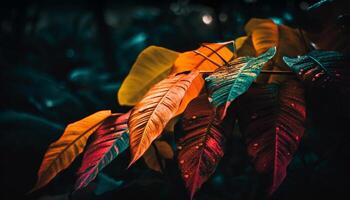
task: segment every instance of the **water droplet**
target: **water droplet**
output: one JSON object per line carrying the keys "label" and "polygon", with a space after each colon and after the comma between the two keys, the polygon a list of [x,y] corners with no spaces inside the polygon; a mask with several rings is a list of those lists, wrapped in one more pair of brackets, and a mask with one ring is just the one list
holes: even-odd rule
{"label": "water droplet", "polygon": [[213,157],[212,162],[216,162],[216,159],[214,158]]}
{"label": "water droplet", "polygon": [[312,77],[312,81],[315,81],[317,79],[313,78]]}
{"label": "water droplet", "polygon": [[199,149],[199,146],[195,146],[196,149]]}
{"label": "water droplet", "polygon": [[256,147],[260,144],[257,143],[254,143],[253,146]]}
{"label": "water droplet", "polygon": [[180,150],[182,149],[182,146],[178,146],[177,149]]}
{"label": "water droplet", "polygon": [[189,175],[188,174],[184,174],[184,178],[187,178],[185,179],[189,178]]}
{"label": "water droplet", "polygon": [[198,117],[194,115],[194,116],[191,117],[192,119],[196,119]]}
{"label": "water droplet", "polygon": [[292,105],[290,106],[295,107],[295,104],[293,103],[290,104]]}
{"label": "water droplet", "polygon": [[337,77],[340,77],[340,74],[338,73],[334,75]]}
{"label": "water droplet", "polygon": [[287,152],[287,155],[290,156],[290,152]]}
{"label": "water droplet", "polygon": [[300,138],[301,137],[297,136],[295,138],[298,142]]}
{"label": "water droplet", "polygon": [[184,162],[184,160],[180,160],[180,164],[183,164]]}
{"label": "water droplet", "polygon": [[256,114],[255,112],[251,117],[251,119],[256,119],[258,116],[257,112]]}
{"label": "water droplet", "polygon": [[211,102],[214,100],[210,97],[208,97],[208,101]]}
{"label": "water droplet", "polygon": [[199,146],[202,146],[203,144],[204,143],[199,143]]}
{"label": "water droplet", "polygon": [[110,129],[111,131],[115,130],[115,127],[111,127]]}
{"label": "water droplet", "polygon": [[278,127],[276,127],[275,130],[277,132],[279,132],[280,128]]}

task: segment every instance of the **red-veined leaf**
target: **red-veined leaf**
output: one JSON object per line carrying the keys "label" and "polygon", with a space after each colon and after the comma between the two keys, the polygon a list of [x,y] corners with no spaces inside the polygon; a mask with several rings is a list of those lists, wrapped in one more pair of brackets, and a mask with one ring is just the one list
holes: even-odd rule
{"label": "red-veined leaf", "polygon": [[128,148],[129,144],[129,137],[127,123],[129,118],[130,112],[124,114],[113,114],[105,120],[102,124],[95,132],[92,136],[94,140],[87,146],[80,169],[78,171],[78,178],[75,185],[76,190],[87,186],[91,181],[95,179],[98,173],[105,167],[109,164],[123,151]]}
{"label": "red-veined leaf", "polygon": [[141,157],[155,139],[160,135],[167,124],[176,114],[180,106],[182,100],[188,89],[191,85],[193,80],[201,74],[196,70],[186,74],[170,75],[168,78],[160,82],[153,87],[151,89],[145,96],[133,109],[129,120],[130,140],[130,147],[132,159],[129,166]]}
{"label": "red-veined leaf", "polygon": [[258,172],[269,175],[271,183],[268,194],[272,194],[279,186],[285,178],[287,167],[298,147],[300,140],[304,133],[306,116],[304,94],[304,90],[299,82],[293,80],[287,82],[282,85],[273,84],[267,85],[255,85],[248,90],[245,94],[240,97],[239,102],[239,126],[246,140],[249,155]]}
{"label": "red-veined leaf", "polygon": [[216,113],[217,109],[213,108],[208,99],[207,94],[203,94],[192,101],[184,113],[182,121],[181,120],[185,135],[179,139],[177,143],[178,153],[178,164],[181,171],[181,175],[190,194],[190,198],[192,199],[195,193],[202,185],[214,172],[221,158],[223,157],[224,153],[225,140],[224,131],[231,131],[234,123],[231,123],[232,127],[223,127],[223,122],[218,117]]}
{"label": "red-veined leaf", "polygon": [[102,121],[112,114],[110,110],[106,110],[97,112],[81,120],[68,125],[65,130],[62,136],[55,142],[50,145],[45,155],[39,170],[37,183],[31,191],[36,190],[44,186],[48,183],[61,171],[67,168],[74,160],[83,150],[89,137],[102,123]]}

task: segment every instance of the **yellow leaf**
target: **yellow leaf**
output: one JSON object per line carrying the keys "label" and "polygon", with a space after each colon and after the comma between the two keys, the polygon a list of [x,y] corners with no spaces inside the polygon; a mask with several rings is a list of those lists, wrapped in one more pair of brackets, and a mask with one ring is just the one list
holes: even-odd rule
{"label": "yellow leaf", "polygon": [[151,144],[162,132],[168,122],[175,116],[179,109],[181,102],[194,79],[195,79],[201,74],[196,70],[186,74],[170,75],[170,76],[152,87],[142,100],[133,108],[129,121],[130,141],[130,147],[132,159],[129,166],[141,157]]}
{"label": "yellow leaf", "polygon": [[248,56],[255,57],[256,53],[253,45],[251,40],[251,36],[242,36],[244,37],[240,37],[235,40],[236,50],[236,56],[239,57],[244,57]]}
{"label": "yellow leaf", "polygon": [[[160,162],[162,162],[162,165],[166,164],[165,163],[164,159],[173,159],[174,155],[174,153],[171,147],[167,142],[163,141],[154,141],[154,145],[156,146],[158,153],[159,158],[161,159]],[[160,164],[157,158],[157,153],[155,147],[152,145],[145,153],[143,156],[143,158],[145,162],[149,168],[156,171],[161,172],[161,169]]]}
{"label": "yellow leaf", "polygon": [[[197,69],[203,72],[212,72],[219,67],[217,66],[202,56],[198,54],[193,51],[186,51],[188,52],[181,53],[174,63],[174,65],[172,73],[179,73],[187,71],[191,71],[193,69]],[[216,43],[204,44],[210,47],[211,49],[204,47],[203,46],[197,49],[197,51],[210,58],[218,64],[223,66],[224,62],[217,54],[218,54],[227,61],[232,60],[230,59],[234,56],[230,49],[225,46],[230,43],[226,42],[228,43]],[[216,53],[213,52],[216,51]]]}
{"label": "yellow leaf", "polygon": [[[264,66],[264,70],[288,71],[289,69],[287,65],[283,62],[283,56],[296,57],[294,56],[305,54],[306,52],[306,48],[303,40],[298,30],[289,27],[284,25],[279,25],[275,24],[272,20],[266,19],[252,19],[245,25],[245,30],[248,36],[251,36],[252,43],[254,47],[256,52],[256,56],[260,55],[270,48],[276,46],[277,50],[276,54],[270,64]],[[286,76],[278,75],[271,75],[261,74],[256,81],[261,82],[281,82],[291,77]]]}
{"label": "yellow leaf", "polygon": [[95,113],[81,120],[68,125],[65,130],[62,136],[56,141],[50,145],[43,159],[42,163],[38,172],[38,179],[36,184],[31,191],[36,190],[44,186],[48,183],[61,171],[67,168],[73,161],[83,150],[89,137],[102,123],[104,119],[111,115],[111,110],[103,110]]}
{"label": "yellow leaf", "polygon": [[236,38],[234,42],[236,50],[237,49],[239,49],[244,45],[245,41],[249,38],[246,36],[243,36]]}
{"label": "yellow leaf", "polygon": [[118,92],[118,100],[120,105],[126,105],[130,106],[134,105],[141,100],[141,99],[153,85],[162,80],[168,76],[175,61],[179,54],[179,53],[165,48],[154,46],[150,46],[141,52],[132,67],[128,75],[123,82]]}
{"label": "yellow leaf", "polygon": [[257,56],[258,56],[265,52],[270,48],[274,46],[278,47],[279,40],[279,36],[278,25],[275,24],[272,20],[266,19],[260,19],[252,18],[245,26],[245,30],[248,35],[252,35],[251,36],[253,43],[253,45],[255,48]]}

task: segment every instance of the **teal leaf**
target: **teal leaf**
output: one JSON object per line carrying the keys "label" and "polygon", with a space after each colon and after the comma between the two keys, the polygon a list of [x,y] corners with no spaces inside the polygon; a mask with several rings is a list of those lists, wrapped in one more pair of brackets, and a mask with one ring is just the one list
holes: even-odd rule
{"label": "teal leaf", "polygon": [[214,72],[205,79],[209,90],[211,100],[214,106],[218,107],[226,103],[226,109],[229,104],[248,89],[252,83],[260,73],[263,66],[268,61],[275,55],[276,51],[276,47],[272,47],[258,57],[240,57],[232,61],[226,66],[221,67]]}
{"label": "teal leaf", "polygon": [[348,70],[348,59],[344,55],[340,53],[335,51],[330,51],[316,50],[307,54],[293,58],[287,57],[283,57],[284,61],[303,83],[310,87],[317,88],[343,88],[348,90],[349,86],[350,74],[350,70]]}

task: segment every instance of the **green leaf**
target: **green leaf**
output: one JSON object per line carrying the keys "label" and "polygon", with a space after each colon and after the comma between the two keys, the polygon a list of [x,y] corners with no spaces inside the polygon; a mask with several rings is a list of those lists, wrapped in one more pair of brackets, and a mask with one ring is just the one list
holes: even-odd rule
{"label": "green leaf", "polygon": [[252,83],[256,78],[260,72],[264,64],[268,61],[274,56],[276,52],[276,48],[274,47],[269,49],[264,53],[258,57],[240,57],[234,60],[227,65],[220,68],[206,78],[211,99],[214,106],[217,107],[226,104],[226,109],[229,104],[248,89]]}

